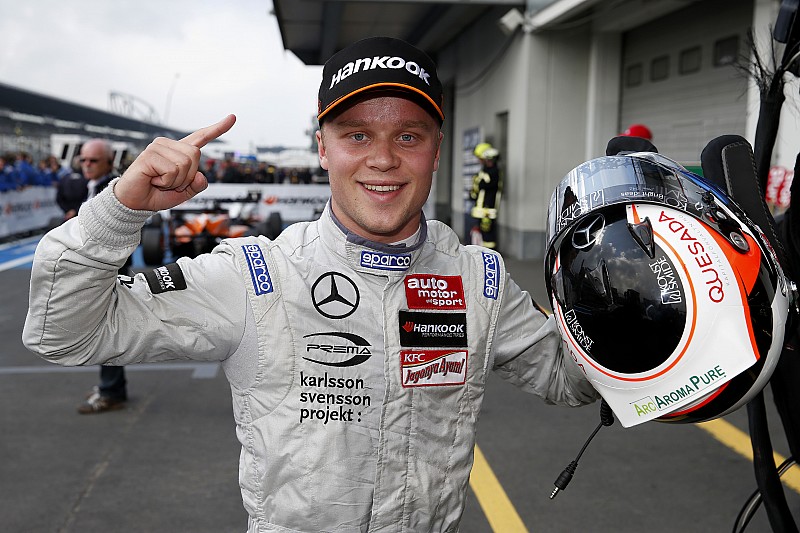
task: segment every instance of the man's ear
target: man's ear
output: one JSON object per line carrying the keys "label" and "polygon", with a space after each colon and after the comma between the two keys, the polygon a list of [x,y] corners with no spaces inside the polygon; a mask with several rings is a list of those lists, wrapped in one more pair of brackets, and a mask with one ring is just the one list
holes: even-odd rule
{"label": "man's ear", "polygon": [[440,154],[441,144],[443,140],[444,134],[440,130],[437,145],[437,150],[435,156],[433,167],[433,171],[437,171],[439,166]]}
{"label": "man's ear", "polygon": [[320,163],[321,168],[325,170],[329,170],[328,166],[328,162],[321,129],[315,132],[318,148],[318,155]]}

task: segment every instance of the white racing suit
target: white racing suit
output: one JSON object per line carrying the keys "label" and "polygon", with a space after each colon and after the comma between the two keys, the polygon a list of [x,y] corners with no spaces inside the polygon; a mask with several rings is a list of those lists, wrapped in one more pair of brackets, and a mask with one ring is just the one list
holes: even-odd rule
{"label": "white racing suit", "polygon": [[24,344],[45,358],[66,365],[125,364],[171,360],[220,361],[230,383],[238,438],[242,445],[239,479],[250,532],[456,532],[464,505],[487,372],[492,368],[511,382],[551,402],[578,406],[598,398],[576,364],[565,360],[555,324],[535,308],[530,297],[507,276],[500,255],[482,248],[461,246],[455,234],[439,221],[422,224],[416,244],[401,249],[366,241],[342,230],[327,208],[318,221],[294,224],[274,241],[254,237],[226,240],[211,253],[128,277],[116,273],[139,242],[140,230],[150,212],[131,211],[118,202],[111,187],[83,206],[78,217],[50,232],[37,247],[32,274],[30,304],[23,334]]}

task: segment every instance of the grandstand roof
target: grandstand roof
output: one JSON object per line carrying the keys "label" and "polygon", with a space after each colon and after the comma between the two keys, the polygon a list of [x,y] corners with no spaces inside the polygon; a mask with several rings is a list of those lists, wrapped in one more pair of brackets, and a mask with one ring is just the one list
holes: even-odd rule
{"label": "grandstand roof", "polygon": [[4,122],[7,126],[11,123],[26,123],[40,126],[36,129],[52,129],[54,133],[72,133],[96,136],[101,135],[122,139],[151,139],[157,136],[176,138],[184,137],[188,132],[181,131],[159,124],[102,110],[0,83],[0,130]]}

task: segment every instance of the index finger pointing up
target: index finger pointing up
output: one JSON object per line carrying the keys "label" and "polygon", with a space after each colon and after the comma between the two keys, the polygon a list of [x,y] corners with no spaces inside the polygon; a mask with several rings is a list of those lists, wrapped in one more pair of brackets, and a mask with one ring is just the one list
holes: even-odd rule
{"label": "index finger pointing up", "polygon": [[220,121],[212,125],[198,130],[184,137],[181,141],[192,145],[198,148],[204,147],[207,143],[216,139],[231,129],[236,120],[235,115],[231,114]]}

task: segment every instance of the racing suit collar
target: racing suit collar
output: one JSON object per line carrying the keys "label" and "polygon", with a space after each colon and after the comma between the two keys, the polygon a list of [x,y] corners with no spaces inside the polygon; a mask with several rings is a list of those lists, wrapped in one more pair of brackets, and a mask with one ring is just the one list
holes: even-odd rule
{"label": "racing suit collar", "polygon": [[342,255],[348,264],[358,271],[388,274],[395,272],[402,274],[409,268],[418,255],[427,238],[427,225],[425,215],[421,214],[420,228],[415,242],[409,245],[403,244],[389,244],[372,241],[354,233],[345,227],[335,216],[328,201],[322,216],[324,231],[336,247],[334,251]]}

